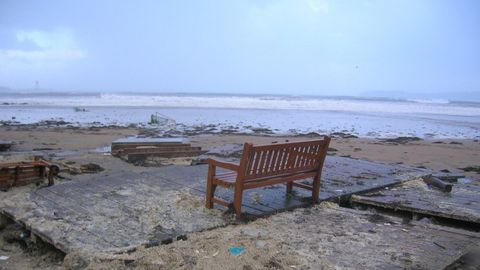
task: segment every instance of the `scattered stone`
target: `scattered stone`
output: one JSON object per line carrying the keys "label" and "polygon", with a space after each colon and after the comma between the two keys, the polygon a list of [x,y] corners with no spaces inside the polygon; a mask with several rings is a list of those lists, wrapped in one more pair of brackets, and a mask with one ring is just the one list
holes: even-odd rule
{"label": "scattered stone", "polygon": [[462,142],[452,141],[451,140],[450,144],[455,145],[463,145],[463,143]]}
{"label": "scattered stone", "polygon": [[10,149],[13,143],[10,141],[0,140],[0,151],[6,151]]}
{"label": "scattered stone", "polygon": [[220,157],[225,158],[240,158],[243,150],[243,145],[241,144],[225,144],[223,145],[215,146],[209,149],[210,150],[204,154],[207,155],[211,155]]}
{"label": "scattered stone", "polygon": [[47,147],[41,147],[39,148],[34,148],[31,150],[36,151],[47,151],[56,150],[60,150],[58,149]]}
{"label": "scattered stone", "polygon": [[80,171],[83,173],[97,173],[105,170],[104,168],[97,164],[93,163],[90,163],[86,164],[82,164],[80,167]]}
{"label": "scattered stone", "polygon": [[452,172],[447,169],[443,169],[441,170],[439,171],[441,172],[448,173]]}
{"label": "scattered stone", "polygon": [[257,240],[255,244],[257,248],[265,248],[268,244],[266,241],[262,240]]}
{"label": "scattered stone", "polygon": [[418,141],[422,141],[422,139],[418,137],[403,137],[404,136],[395,138],[387,139],[380,139],[380,140],[388,143],[399,144],[405,144],[411,142]]}
{"label": "scattered stone", "polygon": [[266,236],[266,232],[264,230],[252,228],[241,229],[241,234],[244,235],[248,236],[252,238],[257,238]]}
{"label": "scattered stone", "polygon": [[353,134],[341,132],[334,132],[330,134],[332,137],[347,138],[358,138],[358,136],[353,135]]}
{"label": "scattered stone", "polygon": [[274,134],[274,133],[271,129],[265,128],[252,128],[251,131],[256,134]]}
{"label": "scattered stone", "polygon": [[264,266],[265,268],[272,269],[284,269],[280,263],[278,262],[276,258],[271,258]]}
{"label": "scattered stone", "polygon": [[74,107],[74,111],[77,112],[88,112],[88,110],[86,108]]}
{"label": "scattered stone", "polygon": [[338,150],[334,148],[329,147],[328,150],[330,152],[337,152]]}
{"label": "scattered stone", "polygon": [[309,132],[307,133],[299,133],[294,136],[297,137],[305,137],[312,138],[320,137],[324,136],[316,132]]}
{"label": "scattered stone", "polygon": [[475,172],[480,174],[480,165],[476,165],[478,166],[470,166],[462,168],[458,168],[466,172]]}

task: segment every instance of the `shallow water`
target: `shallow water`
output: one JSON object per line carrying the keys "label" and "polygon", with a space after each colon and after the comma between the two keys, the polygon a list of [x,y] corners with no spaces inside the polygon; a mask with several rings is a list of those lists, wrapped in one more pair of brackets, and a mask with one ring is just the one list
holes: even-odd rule
{"label": "shallow water", "polygon": [[267,128],[276,133],[335,132],[347,132],[363,137],[416,136],[426,138],[480,138],[480,104],[472,103],[456,103],[428,101],[424,102],[400,100],[306,97],[270,96],[185,95],[178,94],[160,95],[90,94],[86,95],[62,93],[50,94],[0,94],[0,104],[7,103],[9,105],[0,105],[0,121],[14,121],[27,124],[54,119],[73,123],[75,125],[119,125],[126,126],[130,124],[148,125],[151,114],[159,113],[174,119],[177,123],[189,126],[214,124],[218,126],[216,131],[238,127],[238,132],[252,132],[251,128]]}

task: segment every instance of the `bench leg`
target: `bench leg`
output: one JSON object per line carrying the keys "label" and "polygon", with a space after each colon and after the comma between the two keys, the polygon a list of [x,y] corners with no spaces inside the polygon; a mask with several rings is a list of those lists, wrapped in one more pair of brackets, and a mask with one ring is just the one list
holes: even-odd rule
{"label": "bench leg", "polygon": [[316,177],[314,177],[312,191],[312,199],[314,203],[315,203],[319,202],[320,184],[320,177],[318,176]]}
{"label": "bench leg", "polygon": [[206,202],[206,208],[210,209],[213,208],[213,200],[215,192],[217,185],[209,185],[209,187],[207,187]]}
{"label": "bench leg", "polygon": [[205,207],[209,209],[213,208],[213,199],[216,187],[217,186],[213,184],[213,180],[215,172],[215,168],[214,167],[210,165],[208,171],[207,185],[206,196],[206,202]]}
{"label": "bench leg", "polygon": [[53,167],[52,165],[49,169],[48,176],[48,186],[50,186],[54,185],[54,176]]}
{"label": "bench leg", "polygon": [[233,204],[235,212],[238,218],[241,214],[242,201],[243,193],[243,189],[241,188],[236,187],[235,190],[234,196],[234,200]]}
{"label": "bench leg", "polygon": [[286,185],[286,192],[287,194],[291,194],[293,191],[293,182],[288,182]]}

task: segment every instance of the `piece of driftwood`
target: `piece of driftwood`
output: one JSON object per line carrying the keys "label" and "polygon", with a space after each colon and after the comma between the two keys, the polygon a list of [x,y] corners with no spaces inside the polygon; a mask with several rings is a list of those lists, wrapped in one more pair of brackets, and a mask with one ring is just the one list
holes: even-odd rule
{"label": "piece of driftwood", "polygon": [[[224,162],[212,159],[207,160],[209,167],[207,182],[206,207],[211,209],[215,203],[228,207],[230,202],[214,197],[214,194],[217,186],[229,188],[235,188],[233,206],[237,215],[241,214],[242,199],[244,190],[258,188],[283,183],[287,185],[287,193],[292,193],[293,186],[312,191],[312,201],[317,202],[319,198],[321,173],[331,137],[326,136],[321,140],[307,141],[301,142],[254,146],[249,143],[245,143],[241,159],[239,164]],[[312,184],[299,183],[294,181],[301,180],[308,178],[313,178]],[[229,172],[217,174],[216,169],[218,167],[229,170]]]}
{"label": "piece of driftwood", "polygon": [[451,192],[452,190],[453,185],[450,183],[446,183],[441,180],[438,178],[434,177],[431,175],[427,175],[422,177],[423,181],[428,184],[441,190],[442,191],[447,192]]}
{"label": "piece of driftwood", "polygon": [[31,183],[37,183],[43,181],[44,178],[47,178],[49,186],[54,185],[54,177],[59,173],[59,167],[48,162],[38,157],[35,157],[34,161],[23,162],[7,163],[0,164],[0,189],[5,190],[15,186],[20,186],[27,185]]}

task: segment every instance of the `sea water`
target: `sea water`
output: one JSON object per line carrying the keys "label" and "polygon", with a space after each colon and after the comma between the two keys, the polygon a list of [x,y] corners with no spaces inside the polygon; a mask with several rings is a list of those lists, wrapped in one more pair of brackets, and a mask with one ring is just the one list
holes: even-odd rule
{"label": "sea water", "polygon": [[405,100],[339,97],[252,95],[184,94],[112,94],[90,93],[86,94],[72,93],[0,93],[0,121],[7,121],[25,124],[31,124],[46,120],[61,120],[81,126],[96,125],[113,125],[126,126],[131,124],[148,125],[151,115],[157,113],[173,118],[177,123],[185,126],[216,125],[218,131],[235,127],[240,131],[247,132],[257,128],[271,129],[275,133],[284,134],[314,132],[322,133],[345,132],[364,137],[416,136],[426,138],[480,138],[480,104],[471,102],[453,102],[446,100]]}

